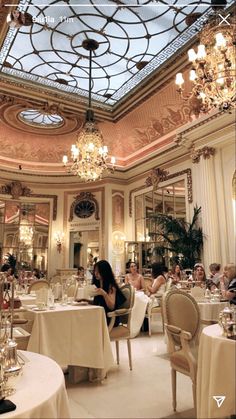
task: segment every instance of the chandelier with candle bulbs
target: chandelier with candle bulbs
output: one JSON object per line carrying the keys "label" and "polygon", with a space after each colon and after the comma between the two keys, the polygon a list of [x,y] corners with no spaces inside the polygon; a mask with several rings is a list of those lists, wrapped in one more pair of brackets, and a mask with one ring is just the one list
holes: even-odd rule
{"label": "chandelier with candle bulbs", "polygon": [[184,90],[183,86],[184,80],[181,72],[176,75],[176,83],[178,86],[178,91],[184,99],[188,99],[191,111],[196,117],[201,113],[206,113],[216,108],[222,111],[229,111],[235,108],[236,94],[236,57],[235,53],[236,43],[236,26],[235,17],[229,13],[228,14],[221,8],[214,8],[214,14],[211,15],[200,33],[200,42],[196,53],[194,49],[188,50],[188,57],[192,65],[189,76],[190,80],[193,84],[192,90],[188,97],[183,95]]}
{"label": "chandelier with candle bulbs", "polygon": [[28,225],[27,224],[25,219],[24,224],[20,225],[19,230],[19,236],[20,244],[26,247],[31,247],[33,243],[34,230],[32,226]]}
{"label": "chandelier with candle bulbs", "polygon": [[[89,97],[88,108],[86,112],[86,120],[82,129],[78,136],[76,143],[71,146],[71,157],[72,161],[69,167],[69,171],[80,178],[84,182],[92,181],[100,180],[104,171],[113,172],[115,167],[115,157],[108,158],[108,147],[103,144],[103,140],[101,132],[98,129],[94,120],[94,114],[91,108],[92,73],[92,52],[96,50],[99,46],[98,42],[92,39],[87,39],[82,42],[83,48],[89,52]],[[69,162],[67,155],[63,155],[63,162],[64,166],[67,166]]]}

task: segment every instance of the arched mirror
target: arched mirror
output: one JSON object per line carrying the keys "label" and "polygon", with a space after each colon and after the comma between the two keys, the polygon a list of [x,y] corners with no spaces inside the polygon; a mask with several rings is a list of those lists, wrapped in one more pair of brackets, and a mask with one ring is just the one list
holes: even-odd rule
{"label": "arched mirror", "polygon": [[38,203],[14,201],[10,200],[6,201],[0,200],[0,251],[1,263],[4,263],[10,255],[16,261],[16,269],[23,269],[32,270],[36,268],[43,272],[47,271],[48,247],[49,226],[50,214],[50,203]]}

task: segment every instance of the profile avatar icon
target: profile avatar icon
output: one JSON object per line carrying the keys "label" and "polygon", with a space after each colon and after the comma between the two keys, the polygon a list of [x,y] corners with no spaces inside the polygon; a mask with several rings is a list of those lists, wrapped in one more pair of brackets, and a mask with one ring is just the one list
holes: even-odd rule
{"label": "profile avatar icon", "polygon": [[7,21],[10,27],[13,28],[19,28],[23,26],[31,26],[33,22],[32,17],[29,13],[23,13],[16,9],[17,10],[12,11],[7,17]]}

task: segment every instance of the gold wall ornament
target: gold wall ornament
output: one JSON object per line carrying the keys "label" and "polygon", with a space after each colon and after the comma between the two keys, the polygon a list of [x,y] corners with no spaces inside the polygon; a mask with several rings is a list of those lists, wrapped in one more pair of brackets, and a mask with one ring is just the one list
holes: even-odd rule
{"label": "gold wall ornament", "polygon": [[[74,197],[74,200],[70,208],[70,213],[68,221],[70,222],[73,220],[74,214],[78,216],[79,216],[79,218],[89,218],[94,212],[95,220],[100,220],[99,213],[99,206],[98,202],[93,194],[89,192],[81,192],[80,194]],[[80,209],[79,207],[81,204],[81,202],[83,206],[83,202],[85,204],[84,208],[85,214],[84,212],[84,216],[80,217],[80,212],[83,210],[82,206]],[[87,216],[86,213],[86,207],[87,209]]]}
{"label": "gold wall ornament", "polygon": [[5,194],[10,194],[12,197],[12,199],[18,199],[23,196],[30,196],[31,192],[31,190],[27,187],[23,186],[21,182],[19,181],[14,181],[9,184],[7,184],[1,187],[0,192],[0,193]]}
{"label": "gold wall ornament", "polygon": [[146,184],[146,186],[153,186],[154,190],[155,189],[157,188],[159,183],[166,180],[169,173],[168,171],[158,168],[154,169],[153,169],[148,177],[145,182]]}
{"label": "gold wall ornament", "polygon": [[209,159],[210,157],[215,155],[215,148],[206,146],[202,147],[204,148],[198,149],[196,150],[194,146],[193,145],[190,156],[192,160],[192,163],[199,163],[202,155],[203,159]]}

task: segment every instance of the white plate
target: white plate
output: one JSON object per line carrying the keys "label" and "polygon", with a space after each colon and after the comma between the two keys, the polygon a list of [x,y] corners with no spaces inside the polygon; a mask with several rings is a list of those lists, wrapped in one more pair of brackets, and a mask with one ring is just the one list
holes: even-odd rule
{"label": "white plate", "polygon": [[86,301],[83,301],[79,302],[75,301],[71,303],[73,304],[71,305],[76,305],[74,306],[80,305],[78,306],[82,305],[81,306],[90,304]]}
{"label": "white plate", "polygon": [[48,309],[46,308],[40,308],[36,307],[31,309],[34,311],[45,311]]}

